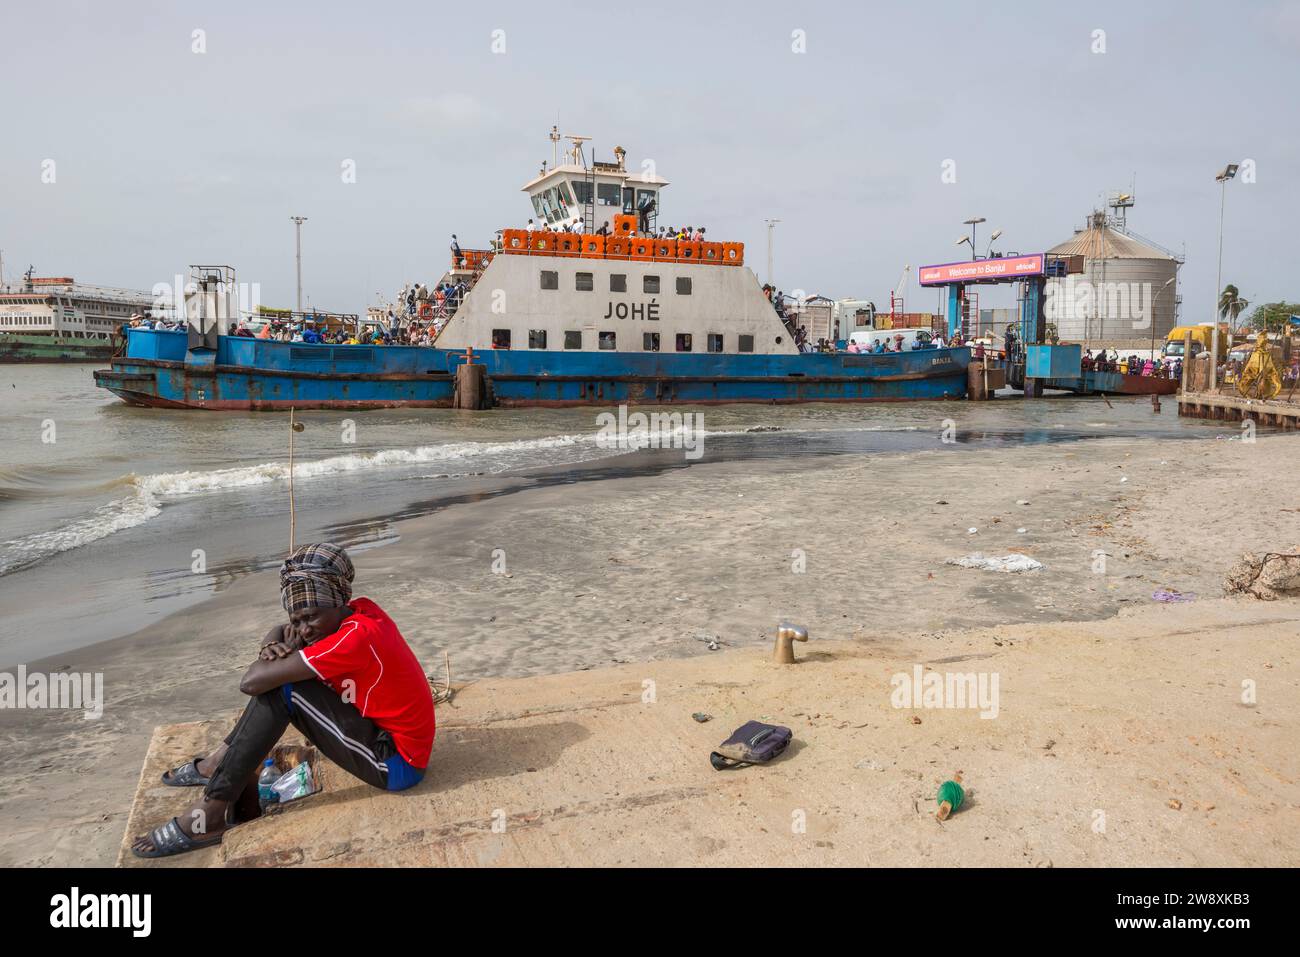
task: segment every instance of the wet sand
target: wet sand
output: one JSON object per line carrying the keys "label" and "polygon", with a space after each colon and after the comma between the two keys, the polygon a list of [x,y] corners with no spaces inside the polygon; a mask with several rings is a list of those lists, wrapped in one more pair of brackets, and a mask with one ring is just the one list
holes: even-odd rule
{"label": "wet sand", "polygon": [[[1259,438],[1259,442],[1104,439],[1058,445],[983,449],[956,456],[936,452],[725,462],[573,486],[554,485],[457,505],[398,524],[400,542],[358,554],[358,593],[373,597],[393,615],[432,675],[441,675],[444,650],[457,683],[587,670],[623,663],[716,654],[708,645],[758,655],[782,617],[807,625],[816,640],[848,642],[857,657],[890,643],[888,666],[940,657],[925,650],[980,647],[1006,625],[1036,637],[996,650],[1023,682],[1054,681],[1065,673],[1089,676],[1088,698],[1132,715],[1140,729],[1174,716],[1137,687],[1158,686],[1180,648],[1174,638],[1149,655],[1140,653],[1120,611],[1149,606],[1158,587],[1198,593],[1200,603],[1220,595],[1224,573],[1244,550],[1285,549],[1300,542],[1300,500],[1281,485],[1300,453],[1293,436]],[[126,637],[28,667],[105,672],[106,707],[97,722],[59,711],[0,713],[0,816],[5,822],[0,864],[113,864],[154,726],[210,718],[241,706],[236,683],[266,628],[280,617],[274,571],[242,577],[209,602]],[[1259,714],[1294,737],[1297,713],[1294,627],[1271,625],[1231,633],[1231,654],[1248,676],[1273,678]],[[1255,782],[1241,819],[1261,829],[1267,812],[1280,858],[1294,861],[1297,827],[1291,789],[1297,769],[1273,754],[1273,731],[1247,742],[1229,722],[1219,749],[1250,747],[1276,780],[1266,796]],[[1010,576],[944,564],[976,551],[1031,554],[1045,569]],[[1186,756],[1173,747],[1129,753],[1152,779],[1173,781]],[[1068,663],[1078,642],[1059,623],[1102,619],[1113,624],[1090,629],[1087,668]],[[1026,749],[1053,737],[1053,712],[1019,714]],[[1226,640],[1212,628],[1187,634],[1188,654],[1219,661]],[[902,742],[886,734],[863,739],[861,750],[883,763],[900,761]],[[1134,766],[1114,772],[1128,800],[1147,787]],[[1294,623],[1300,612],[1294,601],[1270,604],[1267,618]],[[1124,649],[1122,669],[1109,673],[1109,641]],[[565,681],[550,677],[536,686],[563,699]],[[436,774],[447,737],[435,745],[430,778]],[[968,733],[978,738],[989,721],[976,720]],[[1227,672],[1204,682],[1241,683]],[[711,725],[710,740],[731,730]],[[1176,611],[1196,618],[1196,603]],[[796,710],[817,713],[815,700]]]}

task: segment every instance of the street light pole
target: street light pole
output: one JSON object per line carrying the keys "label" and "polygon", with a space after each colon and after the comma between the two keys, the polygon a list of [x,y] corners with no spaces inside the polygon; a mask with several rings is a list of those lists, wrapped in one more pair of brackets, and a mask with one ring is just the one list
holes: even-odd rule
{"label": "street light pole", "polygon": [[1154,364],[1155,360],[1155,334],[1156,330],[1155,325],[1157,311],[1156,308],[1161,293],[1173,282],[1176,277],[1170,277],[1157,291],[1152,301],[1150,321],[1151,325],[1151,357]]}
{"label": "street light pole", "polygon": [[767,219],[766,222],[768,231],[767,240],[767,282],[775,287],[773,276],[773,238],[774,228],[777,223],[782,221],[778,219]]}
{"label": "street light pole", "polygon": [[1224,213],[1226,204],[1226,183],[1235,177],[1238,170],[1238,164],[1229,164],[1216,175],[1216,179],[1221,185],[1221,211],[1219,235],[1218,262],[1218,272],[1216,277],[1215,304],[1212,321],[1217,324],[1219,309],[1219,298],[1222,291],[1222,264]]}
{"label": "street light pole", "polygon": [[301,260],[301,227],[308,217],[296,216],[291,216],[291,221],[295,222],[296,244],[296,284],[297,288],[296,305],[296,310],[300,315],[302,312],[302,283]]}
{"label": "street light pole", "polygon": [[974,217],[963,222],[971,227],[971,232],[970,245],[972,257],[974,259],[978,258],[976,243],[976,228],[977,224],[983,223],[987,220],[983,217]]}

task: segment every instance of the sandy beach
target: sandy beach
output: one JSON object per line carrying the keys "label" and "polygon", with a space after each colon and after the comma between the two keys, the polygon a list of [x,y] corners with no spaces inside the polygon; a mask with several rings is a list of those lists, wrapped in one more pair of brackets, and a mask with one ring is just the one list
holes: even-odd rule
{"label": "sandy beach", "polygon": [[[426,789],[477,743],[469,729],[491,712],[580,705],[602,687],[637,688],[652,662],[679,688],[716,687],[714,697],[671,697],[681,724],[662,718],[683,768],[747,717],[785,718],[806,740],[772,774],[794,788],[805,768],[814,791],[851,801],[834,783],[857,775],[882,782],[869,803],[910,817],[942,777],[963,769],[978,799],[970,817],[999,805],[977,843],[957,847],[967,863],[1204,864],[1297,863],[1300,826],[1291,792],[1297,776],[1297,603],[1220,599],[1225,571],[1246,551],[1283,550],[1300,543],[1300,501],[1279,482],[1293,470],[1298,446],[1287,435],[1243,443],[1225,438],[1168,441],[1100,439],[1048,445],[705,464],[573,487],[560,484],[462,504],[398,524],[399,542],[358,554],[358,590],[387,608],[433,676],[448,655],[459,700],[443,711]],[[236,684],[260,637],[280,616],[274,572],[244,576],[208,602],[126,637],[28,667],[104,672],[106,704],[99,721],[64,712],[11,712],[0,716],[0,816],[6,821],[0,864],[113,864],[154,727],[225,716],[241,704]],[[998,720],[945,712],[918,727],[889,703],[889,675],[921,665],[974,660],[1002,674],[1004,707]],[[781,618],[807,625],[819,671],[782,690],[761,667]],[[1064,813],[1076,798],[1121,811],[1137,841],[1050,840],[1051,829],[1090,827]],[[935,849],[916,837],[883,847],[878,836],[839,843],[843,852],[803,862],[922,864]],[[975,553],[1031,555],[1042,570],[1004,575],[945,563]],[[519,787],[507,754],[474,779],[482,802]],[[714,787],[706,761],[699,780],[676,780],[677,758],[664,761],[662,787]],[[1158,588],[1196,594],[1177,608],[1152,602]],[[1239,703],[1244,679],[1258,682],[1258,705]],[[613,860],[591,853],[592,863],[638,863],[626,848]],[[645,861],[688,863],[696,858],[646,853]],[[811,742],[810,729],[830,723],[837,735]],[[688,721],[693,709],[716,714],[706,726]],[[784,860],[741,855],[730,860],[777,864]],[[1040,829],[1007,842],[1011,827]],[[591,733],[635,734],[629,725]],[[881,771],[851,770],[866,759]]]}

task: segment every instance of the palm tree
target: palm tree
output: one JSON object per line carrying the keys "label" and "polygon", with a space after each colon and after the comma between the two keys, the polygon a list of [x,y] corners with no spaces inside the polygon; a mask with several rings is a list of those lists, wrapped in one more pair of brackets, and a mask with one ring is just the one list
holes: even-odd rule
{"label": "palm tree", "polygon": [[1218,314],[1220,318],[1228,321],[1235,332],[1238,317],[1249,307],[1249,301],[1239,295],[1239,289],[1234,285],[1228,284],[1219,296]]}

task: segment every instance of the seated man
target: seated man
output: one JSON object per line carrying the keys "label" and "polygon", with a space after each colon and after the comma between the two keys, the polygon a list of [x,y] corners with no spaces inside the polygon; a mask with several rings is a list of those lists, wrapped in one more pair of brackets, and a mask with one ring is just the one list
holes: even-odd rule
{"label": "seated man", "polygon": [[425,672],[391,619],[369,598],[352,598],[353,565],[344,549],[333,544],[313,544],[300,547],[281,566],[280,587],[290,624],[274,626],[239,685],[249,699],[243,714],[220,748],[162,775],[168,786],[204,786],[204,795],[179,815],[134,842],[133,854],[148,858],[169,856],[219,843],[226,828],[236,823],[233,805],[255,777],[290,723],[335,764],[377,788],[396,791],[411,787],[423,779],[435,733],[434,703]]}

